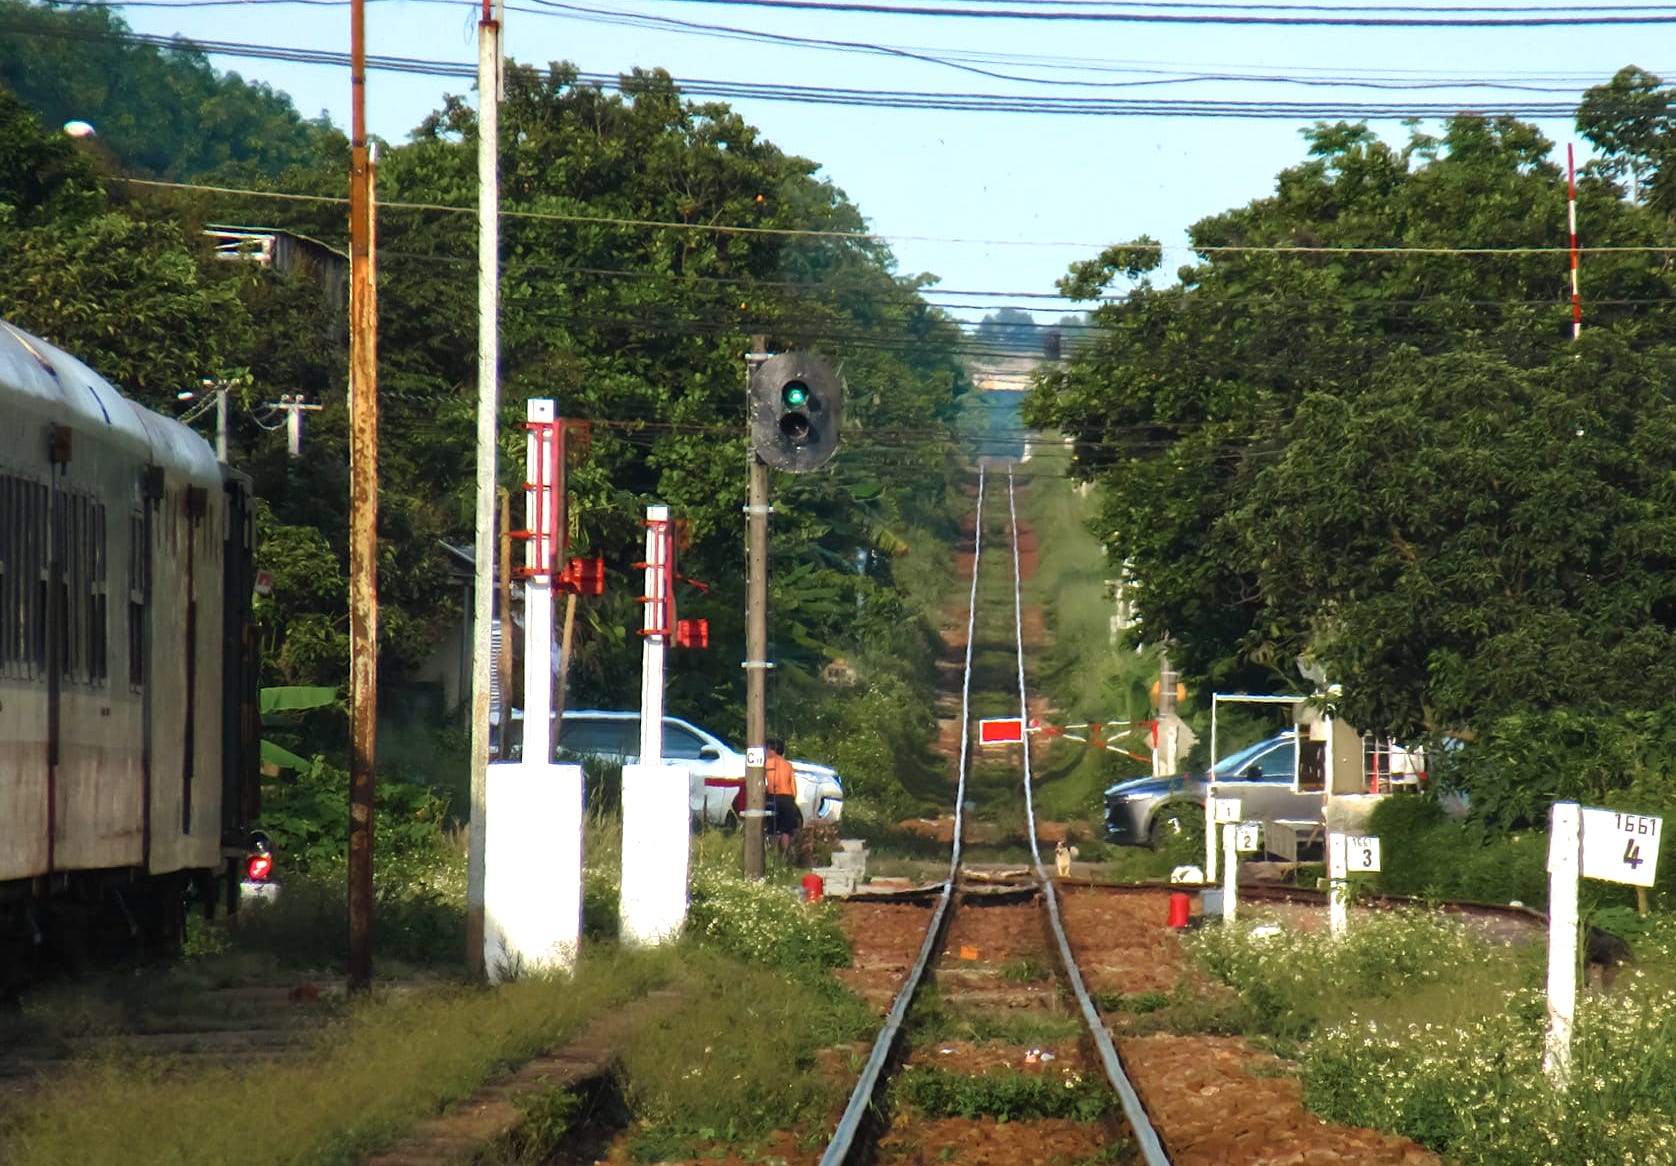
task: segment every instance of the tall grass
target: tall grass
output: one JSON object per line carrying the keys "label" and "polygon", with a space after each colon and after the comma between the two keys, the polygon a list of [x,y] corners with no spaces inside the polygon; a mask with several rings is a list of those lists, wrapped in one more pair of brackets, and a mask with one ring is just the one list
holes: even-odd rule
{"label": "tall grass", "polygon": [[1676,997],[1635,984],[1620,996],[1583,998],[1576,1018],[1569,1088],[1556,1092],[1541,1065],[1547,1014],[1542,994],[1531,988],[1507,996],[1503,1007],[1462,1025],[1415,1021],[1394,1026],[1368,1021],[1331,1026],[1312,1042],[1303,1059],[1306,1103],[1329,1119],[1401,1132],[1466,1166],[1580,1166],[1587,1163],[1676,1163]]}
{"label": "tall grass", "polygon": [[1508,949],[1488,946],[1453,920],[1424,911],[1399,911],[1360,916],[1344,936],[1263,927],[1261,921],[1204,930],[1193,937],[1188,950],[1202,967],[1240,992],[1244,1028],[1291,1045],[1309,1038],[1318,1028],[1355,1012],[1398,1007],[1400,1002],[1437,988],[1439,995],[1472,1002],[1477,1010],[1494,1010],[1506,992],[1523,980],[1522,964]]}
{"label": "tall grass", "polygon": [[620,1052],[625,1095],[638,1121],[636,1135],[648,1157],[690,1157],[697,1140],[747,1141],[780,1129],[818,1127],[843,1095],[848,1081],[822,1071],[822,1051],[837,1047],[847,1051],[872,1030],[874,1022],[869,1009],[827,975],[787,975],[781,970],[735,963],[709,950],[688,950],[681,974],[689,1003],[651,1028],[632,1035]]}
{"label": "tall grass", "polygon": [[491,992],[455,988],[401,998],[374,998],[331,1027],[304,1060],[227,1071],[159,1061],[99,1060],[67,1072],[1,1127],[8,1166],[224,1166],[228,1163],[339,1166],[384,1143],[472,1090],[501,1068],[529,1059],[590,1019],[676,977],[682,957],[668,950],[583,958],[574,977],[529,978]]}
{"label": "tall grass", "polygon": [[1421,911],[1358,918],[1346,936],[1256,933],[1247,925],[1207,932],[1191,944],[1202,965],[1238,989],[1244,1030],[1268,1033],[1299,1058],[1305,1103],[1328,1120],[1368,1126],[1414,1138],[1460,1166],[1565,1166],[1676,1163],[1676,992],[1671,973],[1676,924],[1658,918],[1644,928],[1636,950],[1644,965],[1619,976],[1612,994],[1585,994],[1579,1002],[1568,1088],[1557,1092],[1542,1069],[1547,1006],[1541,989],[1543,946],[1512,947],[1484,942],[1458,925]]}

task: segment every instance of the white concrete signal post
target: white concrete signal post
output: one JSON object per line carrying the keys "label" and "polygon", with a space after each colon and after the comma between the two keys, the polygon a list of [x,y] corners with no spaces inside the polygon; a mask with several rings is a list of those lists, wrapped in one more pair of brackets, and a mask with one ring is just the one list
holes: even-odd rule
{"label": "white concrete signal post", "polygon": [[[573,968],[580,938],[583,787],[581,766],[552,763],[552,708],[553,586],[562,572],[563,490],[555,405],[551,399],[528,401],[529,421],[525,614],[525,701],[521,760],[488,765],[483,828],[484,882],[484,966],[493,983],[530,971]],[[503,717],[502,732],[511,731],[510,716]]]}

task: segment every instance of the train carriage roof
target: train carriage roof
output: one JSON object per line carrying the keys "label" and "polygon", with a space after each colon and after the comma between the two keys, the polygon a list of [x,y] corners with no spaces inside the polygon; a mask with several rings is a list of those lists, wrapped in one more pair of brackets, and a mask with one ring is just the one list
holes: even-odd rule
{"label": "train carriage roof", "polygon": [[95,435],[104,446],[120,448],[137,459],[167,467],[198,486],[219,487],[221,472],[210,444],[188,426],[150,410],[129,399],[85,364],[49,343],[0,320],[0,399],[19,405],[32,401],[36,412],[81,434]]}

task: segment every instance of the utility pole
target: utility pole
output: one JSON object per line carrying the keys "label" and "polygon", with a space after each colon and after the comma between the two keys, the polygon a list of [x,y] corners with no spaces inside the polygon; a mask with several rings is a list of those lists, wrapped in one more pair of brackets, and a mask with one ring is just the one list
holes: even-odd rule
{"label": "utility pole", "polygon": [[[747,564],[748,586],[746,613],[746,743],[747,747],[746,798],[743,863],[746,877],[760,880],[765,875],[764,836],[766,757],[766,670],[771,667],[767,654],[767,547],[769,506],[767,466],[753,447],[749,452],[749,499],[747,509]],[[747,387],[756,368],[768,360],[766,335],[754,334],[746,357]]]}
{"label": "utility pole", "polygon": [[[479,262],[478,285],[479,321],[473,648],[470,805],[466,938],[468,971],[476,978],[484,973],[485,824],[490,743],[491,659],[490,642],[494,603],[496,452],[498,402],[498,307],[499,251],[498,110],[501,97],[501,0],[483,0],[479,28],[478,90]],[[510,724],[510,692],[503,685],[501,707],[503,747]],[[509,612],[503,609],[501,642],[503,654],[511,647]],[[550,759],[544,751],[534,759],[544,763]]]}
{"label": "utility pole", "polygon": [[350,500],[349,530],[350,688],[351,755],[350,760],[348,907],[349,933],[348,987],[353,993],[370,990],[377,694],[377,515],[378,511],[377,400],[374,176],[376,156],[367,143],[365,109],[365,0],[351,0],[352,112],[350,204],[349,406]]}
{"label": "utility pole", "polygon": [[1159,678],[1157,692],[1157,747],[1154,776],[1166,776],[1177,772],[1180,749],[1180,725],[1178,713],[1178,674],[1170,662],[1167,649],[1161,646],[1159,653]]}
{"label": "utility pole", "polygon": [[288,454],[292,459],[300,457],[302,433],[302,413],[306,411],[319,411],[324,407],[319,404],[308,404],[303,394],[282,394],[278,402],[269,402],[267,408],[285,411],[288,415],[287,422]]}
{"label": "utility pole", "polygon": [[229,418],[228,399],[229,385],[225,382],[221,382],[216,385],[216,417],[217,421],[216,452],[217,461],[224,464],[228,462],[228,436]]}
{"label": "utility pole", "polygon": [[183,423],[189,424],[204,414],[212,402],[216,413],[216,431],[215,452],[218,462],[225,464],[228,460],[229,414],[228,394],[233,386],[249,378],[220,379],[204,378],[200,381],[201,391],[183,390],[177,394],[177,399],[184,401],[195,400],[199,402],[178,419]]}

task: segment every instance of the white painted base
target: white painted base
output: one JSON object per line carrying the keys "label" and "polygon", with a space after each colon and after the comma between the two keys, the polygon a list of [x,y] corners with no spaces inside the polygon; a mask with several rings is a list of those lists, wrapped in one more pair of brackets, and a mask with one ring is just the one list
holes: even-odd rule
{"label": "white painted base", "polygon": [[655,945],[677,937],[684,925],[688,902],[689,836],[689,772],[683,767],[661,765],[625,764],[622,774],[622,865],[620,891],[620,923],[622,940],[628,944]]}
{"label": "white painted base", "polygon": [[484,840],[485,883],[484,962],[491,982],[501,982],[522,974],[570,970],[575,964],[580,937],[583,785],[581,766],[518,762],[495,762],[488,767]]}

